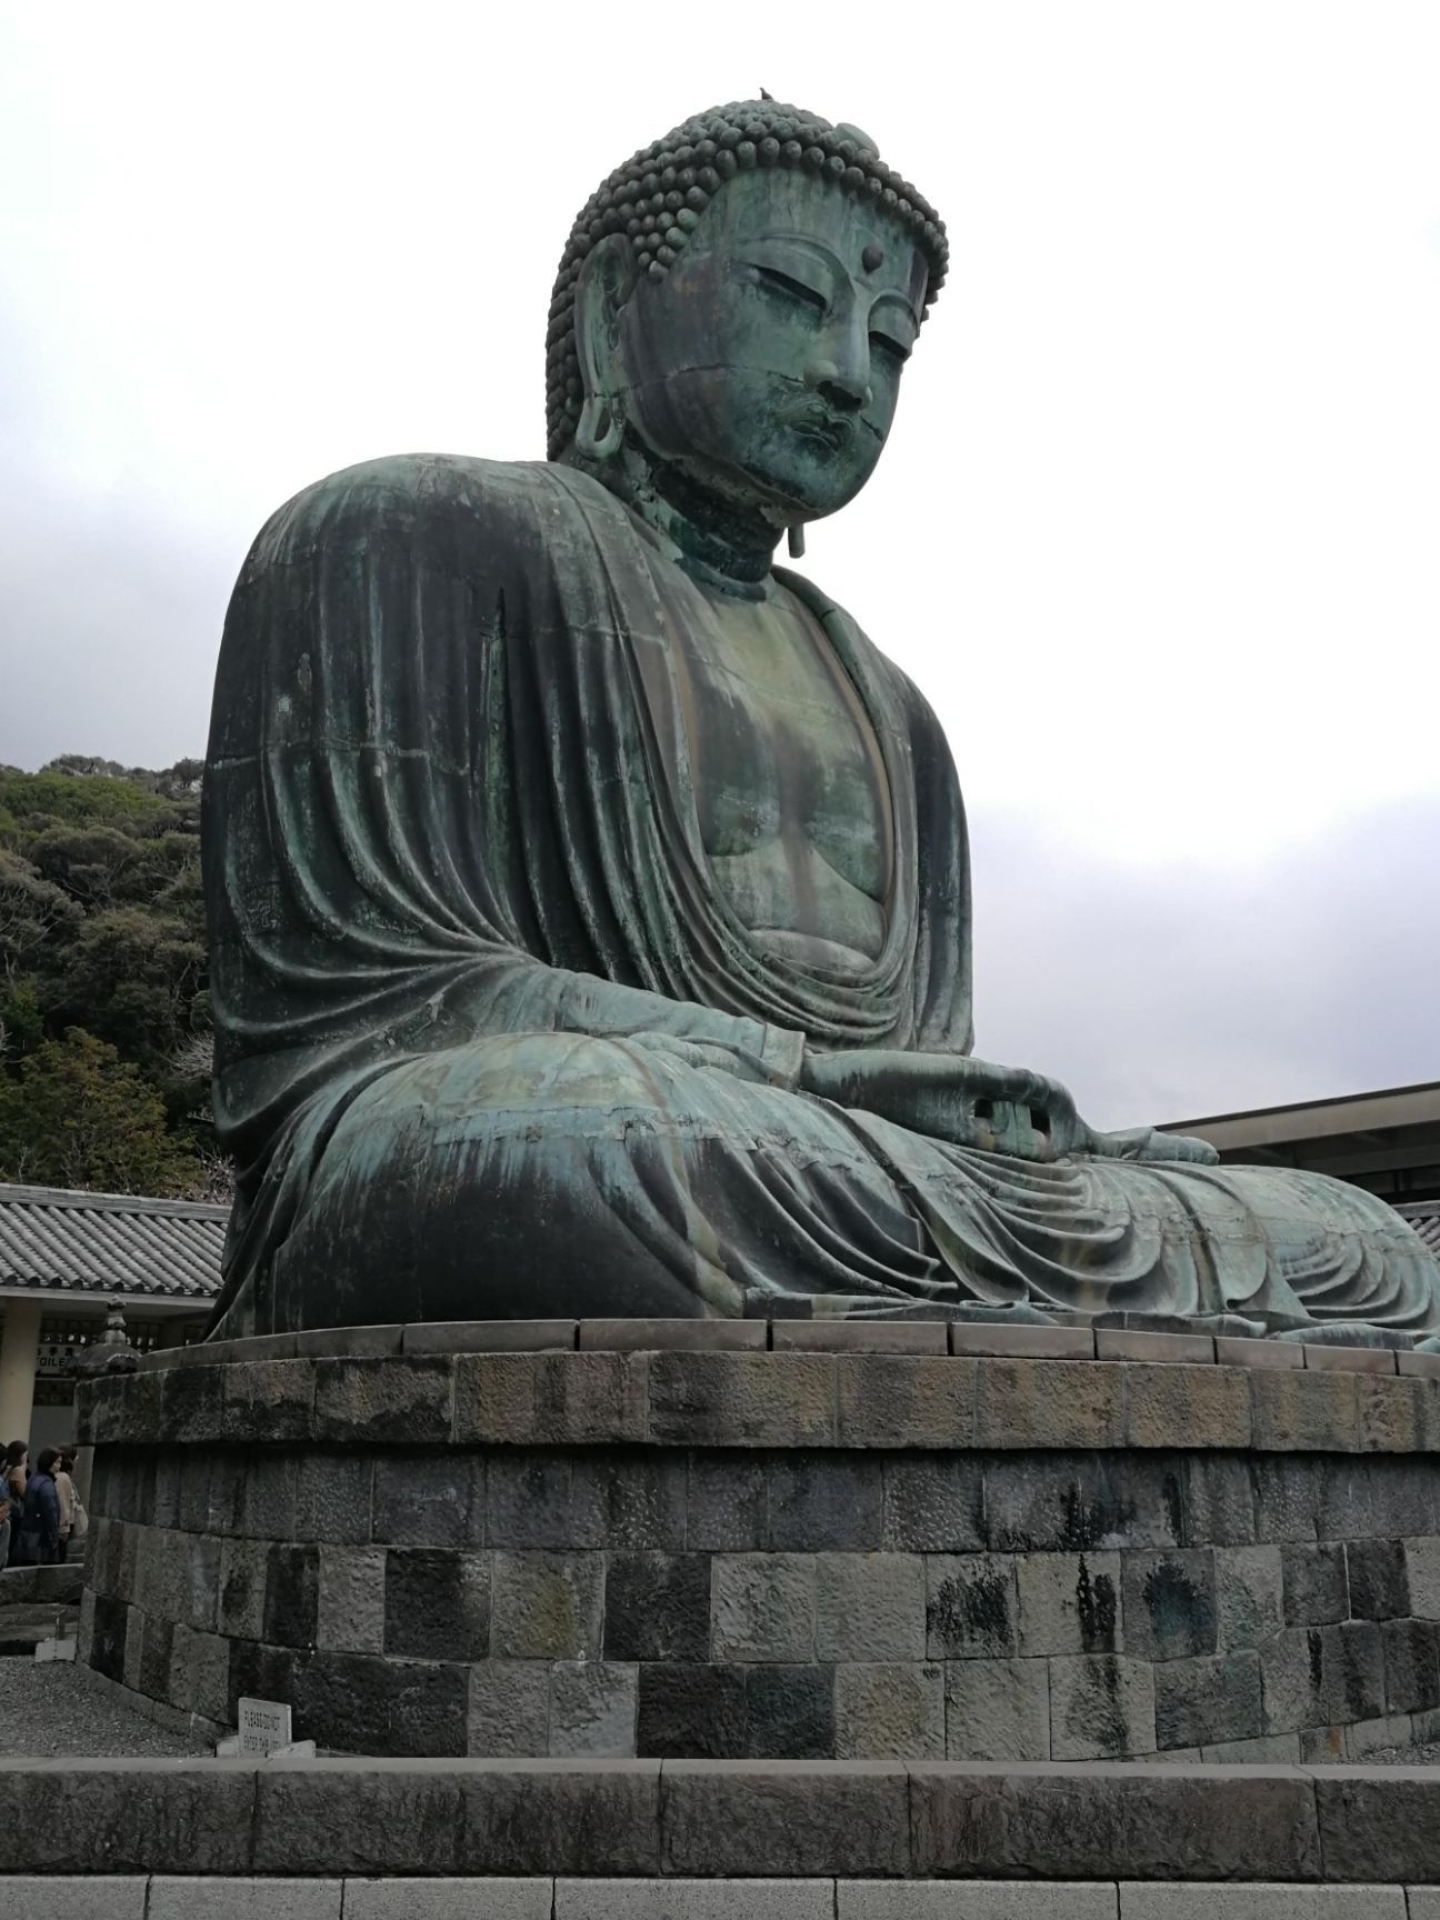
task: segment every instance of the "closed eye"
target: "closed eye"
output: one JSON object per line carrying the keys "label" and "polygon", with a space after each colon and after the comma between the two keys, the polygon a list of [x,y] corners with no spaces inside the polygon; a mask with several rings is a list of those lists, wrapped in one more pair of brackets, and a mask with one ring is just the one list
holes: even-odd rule
{"label": "closed eye", "polygon": [[825,296],[816,289],[773,267],[761,265],[756,268],[761,285],[782,293],[793,300],[804,303],[823,316],[828,311],[828,302]]}
{"label": "closed eye", "polygon": [[871,348],[878,348],[898,365],[903,365],[910,357],[911,349],[892,337],[879,332],[871,332],[870,337]]}

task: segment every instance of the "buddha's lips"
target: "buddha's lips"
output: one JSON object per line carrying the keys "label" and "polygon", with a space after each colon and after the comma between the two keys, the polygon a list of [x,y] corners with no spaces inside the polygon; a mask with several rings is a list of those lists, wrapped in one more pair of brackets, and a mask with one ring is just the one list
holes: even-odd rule
{"label": "buddha's lips", "polygon": [[804,437],[820,442],[833,452],[838,453],[847,449],[853,437],[853,423],[848,419],[834,414],[822,407],[811,405],[783,412],[781,416],[783,423]]}

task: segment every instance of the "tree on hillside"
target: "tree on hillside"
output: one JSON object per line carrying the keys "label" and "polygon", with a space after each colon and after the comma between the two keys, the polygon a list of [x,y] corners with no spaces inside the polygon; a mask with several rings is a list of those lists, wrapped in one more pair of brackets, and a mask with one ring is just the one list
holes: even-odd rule
{"label": "tree on hillside", "polygon": [[18,1075],[0,1078],[0,1179],[29,1184],[165,1196],[181,1195],[193,1190],[202,1175],[196,1156],[167,1132],[164,1102],[133,1064],[121,1060],[116,1049],[78,1028],[69,1029],[62,1040],[45,1041],[23,1059]]}

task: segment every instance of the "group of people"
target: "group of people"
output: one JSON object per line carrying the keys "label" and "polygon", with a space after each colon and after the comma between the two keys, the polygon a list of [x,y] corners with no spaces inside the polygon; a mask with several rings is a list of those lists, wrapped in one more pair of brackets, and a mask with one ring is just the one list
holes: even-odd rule
{"label": "group of people", "polygon": [[17,1440],[7,1446],[0,1475],[0,1567],[55,1564],[66,1561],[70,1542],[83,1534],[88,1521],[73,1484],[74,1452],[50,1447],[42,1449],[32,1471],[29,1465],[28,1442]]}

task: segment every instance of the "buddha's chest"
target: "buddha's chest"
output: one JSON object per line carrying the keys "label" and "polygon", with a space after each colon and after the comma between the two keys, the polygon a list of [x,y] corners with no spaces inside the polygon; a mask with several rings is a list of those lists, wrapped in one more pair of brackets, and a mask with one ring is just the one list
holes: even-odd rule
{"label": "buddha's chest", "polygon": [[864,708],[817,622],[788,596],[781,600],[724,607],[681,642],[679,690],[702,840],[716,878],[747,926],[830,942],[872,959],[883,943],[892,854],[889,789],[880,748]]}

